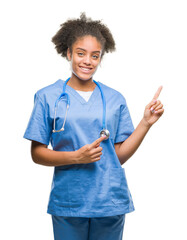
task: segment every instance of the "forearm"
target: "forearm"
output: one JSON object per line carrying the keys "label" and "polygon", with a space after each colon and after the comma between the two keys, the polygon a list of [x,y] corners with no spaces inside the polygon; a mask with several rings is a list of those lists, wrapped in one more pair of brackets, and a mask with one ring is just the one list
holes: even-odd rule
{"label": "forearm", "polygon": [[145,123],[143,119],[142,119],[132,134],[122,143],[121,144],[118,151],[118,157],[120,161],[121,165],[127,161],[136,151],[140,145],[151,126]]}
{"label": "forearm", "polygon": [[[44,165],[47,166],[59,166],[63,165],[76,164],[77,162],[77,156],[76,151],[72,151],[68,152],[64,151],[56,151],[46,148],[41,145],[37,145],[37,146],[32,147],[31,153],[33,161],[38,164]],[[35,143],[31,144],[34,145],[35,145]]]}

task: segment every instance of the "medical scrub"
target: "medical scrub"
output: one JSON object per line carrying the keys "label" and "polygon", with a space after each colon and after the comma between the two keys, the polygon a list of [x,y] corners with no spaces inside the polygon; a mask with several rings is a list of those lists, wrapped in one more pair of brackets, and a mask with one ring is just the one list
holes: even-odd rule
{"label": "medical scrub", "polygon": [[[99,145],[103,148],[100,160],[92,163],[82,164],[71,164],[54,167],[54,171],[48,205],[47,212],[53,216],[53,223],[62,217],[70,218],[75,221],[72,217],[79,219],[96,218],[100,218],[121,216],[121,221],[124,222],[124,214],[134,211],[133,201],[128,186],[125,173],[125,169],[121,167],[120,162],[116,154],[114,144],[125,141],[132,133],[134,129],[130,114],[125,99],[121,93],[98,81],[102,89],[106,102],[106,126],[110,133],[110,137],[106,141],[102,141]],[[100,137],[100,131],[102,130],[103,104],[100,90],[97,84],[94,90],[88,101],[87,101],[74,89],[66,84],[66,93],[68,93],[70,98],[70,104],[63,132],[52,132],[53,128],[54,112],[55,102],[62,92],[64,81],[59,80],[54,83],[36,92],[34,100],[34,107],[27,127],[24,136],[24,138],[42,143],[48,145],[50,142],[54,151],[75,151],[87,144],[90,144]],[[63,125],[66,109],[67,98],[64,95],[59,102],[56,114],[56,130],[60,129]]]}
{"label": "medical scrub", "polygon": [[69,217],[53,216],[52,214],[53,227],[55,240],[122,240],[123,234],[123,228],[125,221],[125,215],[121,215],[97,218]]}

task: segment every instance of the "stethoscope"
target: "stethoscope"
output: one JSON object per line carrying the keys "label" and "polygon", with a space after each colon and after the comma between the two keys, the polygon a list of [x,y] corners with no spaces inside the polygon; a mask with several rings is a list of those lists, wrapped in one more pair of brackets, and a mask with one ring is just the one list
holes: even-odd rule
{"label": "stethoscope", "polygon": [[[66,123],[67,112],[69,108],[70,104],[70,101],[69,94],[65,92],[67,82],[68,82],[70,78],[68,78],[65,82],[63,86],[63,91],[61,95],[58,98],[55,103],[54,119],[53,126],[53,133],[55,133],[59,132],[64,131],[65,121]],[[60,130],[56,130],[55,126],[56,118],[56,114],[58,106],[60,99],[64,96],[68,97],[67,98],[66,111],[62,128]],[[100,132],[100,137],[105,136],[107,137],[103,140],[107,140],[109,138],[110,134],[109,130],[106,129],[106,103],[104,95],[102,90],[99,84],[99,83],[94,80],[92,81],[98,86],[102,97],[103,107],[103,117],[102,128],[103,128]]]}

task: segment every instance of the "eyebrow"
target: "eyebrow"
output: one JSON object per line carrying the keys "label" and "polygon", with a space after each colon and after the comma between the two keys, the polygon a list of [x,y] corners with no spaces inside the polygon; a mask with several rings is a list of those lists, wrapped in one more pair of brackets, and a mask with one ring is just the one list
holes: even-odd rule
{"label": "eyebrow", "polygon": [[[81,48],[77,48],[75,49],[79,49],[83,51],[87,51],[86,50]],[[92,51],[95,53],[100,53],[100,51]]]}

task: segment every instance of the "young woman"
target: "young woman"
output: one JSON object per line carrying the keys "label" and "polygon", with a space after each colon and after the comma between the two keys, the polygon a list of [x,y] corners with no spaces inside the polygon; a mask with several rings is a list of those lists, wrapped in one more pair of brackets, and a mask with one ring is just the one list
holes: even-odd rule
{"label": "young woman", "polygon": [[[79,19],[71,19],[62,24],[60,29],[52,39],[58,53],[65,57],[71,63],[72,74],[66,81],[60,80],[36,92],[34,108],[24,136],[27,139],[32,140],[31,152],[33,161],[38,164],[55,167],[47,213],[52,215],[54,235],[55,240],[118,240],[122,239],[125,218],[125,214],[134,211],[133,201],[126,181],[125,170],[121,167],[136,151],[149,129],[160,117],[164,111],[162,103],[157,99],[162,88],[160,87],[150,103],[146,106],[143,117],[136,129],[134,129],[126,101],[121,93],[100,82],[93,81],[93,76],[106,52],[111,52],[115,50],[115,43],[111,33],[107,27],[99,21],[93,21],[82,14]],[[47,148],[50,142],[54,150]]]}

